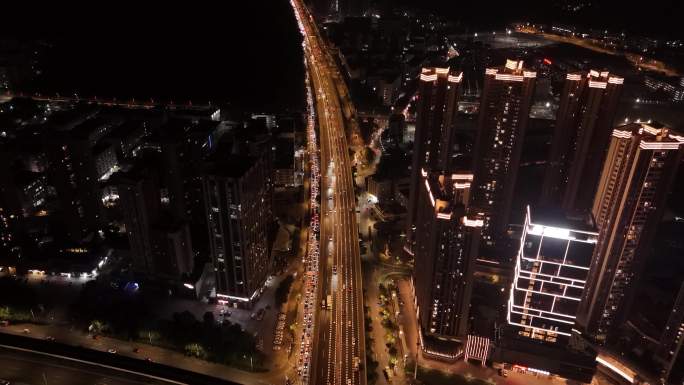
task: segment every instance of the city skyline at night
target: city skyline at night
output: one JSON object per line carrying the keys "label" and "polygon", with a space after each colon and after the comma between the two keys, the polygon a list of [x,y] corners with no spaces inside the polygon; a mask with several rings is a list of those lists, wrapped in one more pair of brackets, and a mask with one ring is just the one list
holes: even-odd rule
{"label": "city skyline at night", "polygon": [[645,5],[600,1],[525,1],[514,3],[456,3],[438,0],[261,0],[220,4],[82,7],[58,4],[7,13],[0,48],[0,384],[127,384],[412,385],[470,384],[477,385],[676,385],[684,381],[684,243],[684,112],[684,37],[676,27],[683,5],[667,0]]}

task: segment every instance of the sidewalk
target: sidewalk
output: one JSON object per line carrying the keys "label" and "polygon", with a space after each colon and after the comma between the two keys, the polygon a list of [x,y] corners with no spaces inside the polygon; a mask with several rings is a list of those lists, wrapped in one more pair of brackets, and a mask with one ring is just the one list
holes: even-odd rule
{"label": "sidewalk", "polygon": [[[379,313],[381,308],[378,304],[379,299],[379,275],[374,265],[371,272],[364,272],[364,286],[367,290],[365,300],[367,305],[370,309],[371,327],[372,325],[371,337],[373,340],[372,345],[373,359],[379,363],[376,371],[378,376],[378,383],[383,384],[387,381],[384,378],[383,369],[389,366],[389,356],[388,349],[385,344],[385,329],[382,325]],[[403,366],[401,358],[394,372],[393,384],[405,384]]]}
{"label": "sidewalk", "polygon": [[[218,378],[245,384],[270,384],[274,383],[276,372],[252,373],[226,366],[188,357],[181,353],[155,346],[124,341],[103,336],[94,339],[86,333],[69,329],[64,326],[28,324],[17,324],[1,328],[0,331],[6,333],[27,336],[40,339],[44,339],[49,336],[59,342],[101,351],[107,351],[114,348],[118,353],[125,356],[142,359],[148,358],[158,363],[204,374]],[[23,329],[30,329],[30,334],[24,334]],[[139,353],[133,353],[135,348],[139,349]]]}

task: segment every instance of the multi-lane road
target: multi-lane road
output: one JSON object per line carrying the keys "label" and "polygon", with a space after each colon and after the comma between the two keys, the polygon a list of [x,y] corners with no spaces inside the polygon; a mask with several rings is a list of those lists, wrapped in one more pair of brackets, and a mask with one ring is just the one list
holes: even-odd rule
{"label": "multi-lane road", "polygon": [[301,0],[291,0],[304,38],[304,51],[307,68],[315,98],[315,108],[318,119],[321,165],[321,221],[318,302],[332,298],[330,309],[317,306],[316,323],[310,374],[307,382],[311,384],[336,385],[366,385],[362,281],[355,194],[347,136],[353,129],[352,113],[353,109],[346,86],[318,30],[314,20]]}

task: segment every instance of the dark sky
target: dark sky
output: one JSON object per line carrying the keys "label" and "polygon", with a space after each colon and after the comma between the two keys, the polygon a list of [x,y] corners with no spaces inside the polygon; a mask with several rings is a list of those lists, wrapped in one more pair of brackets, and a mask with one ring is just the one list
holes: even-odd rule
{"label": "dark sky", "polygon": [[[54,44],[42,61],[45,74],[35,85],[35,89],[45,92],[77,93],[87,95],[185,100],[229,101],[247,109],[277,110],[301,108],[303,99],[303,71],[299,38],[288,0],[228,0],[219,2],[184,1],[180,2],[50,2],[43,4],[23,4],[5,9],[0,36],[12,35],[27,39],[39,38]],[[558,6],[569,2],[560,0],[476,1],[441,0],[384,0],[422,7],[450,18],[465,20],[475,28],[485,28],[513,20],[576,21],[596,26],[660,34],[683,35],[681,24],[684,14],[684,0],[655,0],[640,3],[614,0],[592,0],[592,6],[572,16]]]}
{"label": "dark sky", "polygon": [[48,92],[74,93],[103,97],[172,99],[176,101],[228,101],[246,109],[267,111],[302,108],[303,102],[303,69],[300,39],[289,2],[285,0],[254,0],[243,2],[229,0],[220,2],[154,2],[154,6],[115,2],[94,2],[89,5],[52,5],[38,14],[29,10],[15,13],[19,16],[11,21],[13,28],[0,32],[30,39],[39,38],[53,45],[41,59],[46,74],[35,83],[35,88]]}

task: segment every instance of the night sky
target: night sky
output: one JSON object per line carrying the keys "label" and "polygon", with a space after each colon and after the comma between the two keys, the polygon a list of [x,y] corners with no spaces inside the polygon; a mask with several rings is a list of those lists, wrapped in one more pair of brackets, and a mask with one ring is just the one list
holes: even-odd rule
{"label": "night sky", "polygon": [[40,66],[46,72],[34,82],[33,90],[47,93],[78,94],[84,96],[171,100],[178,102],[228,101],[237,107],[252,110],[277,111],[302,108],[303,102],[303,68],[300,36],[288,1],[281,0],[255,0],[246,2],[227,1],[218,6],[193,2],[174,3],[166,2],[143,8],[131,4],[107,8],[86,7],[76,13],[75,6],[57,7],[36,17],[14,20],[16,31],[22,31],[24,37],[40,39],[49,45],[40,59]]}
{"label": "night sky", "polygon": [[[108,97],[203,102],[209,100],[213,102],[229,101],[237,107],[253,110],[276,111],[303,108],[303,72],[299,34],[287,0],[230,1],[217,3],[201,2],[157,3],[153,6],[130,2],[115,2],[103,7],[92,3],[50,3],[40,8],[24,5],[12,12],[6,12],[0,36],[16,36],[29,40],[37,38],[51,48],[42,49],[39,66],[46,71],[26,91]],[[586,0],[523,0],[514,2],[434,0],[389,0],[394,4],[408,4],[426,9],[455,20],[461,20],[474,29],[497,27],[514,20],[577,22],[602,28],[618,27],[622,30],[681,37],[684,33],[680,25],[684,12],[684,0],[656,0],[648,2],[649,6],[613,0],[594,1]],[[568,12],[563,6],[585,4],[578,12]]]}

